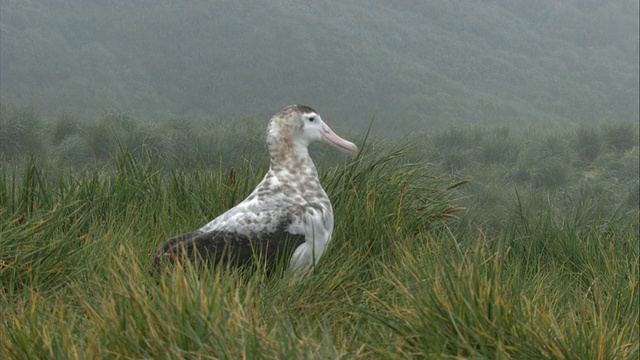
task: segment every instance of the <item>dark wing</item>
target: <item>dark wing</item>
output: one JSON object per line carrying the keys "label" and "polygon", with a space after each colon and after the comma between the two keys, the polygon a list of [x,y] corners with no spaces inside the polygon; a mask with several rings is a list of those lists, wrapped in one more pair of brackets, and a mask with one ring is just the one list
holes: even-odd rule
{"label": "dark wing", "polygon": [[258,231],[247,235],[221,230],[214,230],[207,232],[195,231],[168,239],[156,255],[154,261],[156,268],[160,269],[165,261],[173,263],[182,259],[197,260],[205,260],[216,265],[220,263],[232,266],[241,266],[257,260],[265,262],[269,270],[277,261],[288,261],[295,249],[305,241],[305,236],[288,233],[286,229],[291,222],[291,218],[287,217],[286,221],[282,221],[279,225],[270,231]]}

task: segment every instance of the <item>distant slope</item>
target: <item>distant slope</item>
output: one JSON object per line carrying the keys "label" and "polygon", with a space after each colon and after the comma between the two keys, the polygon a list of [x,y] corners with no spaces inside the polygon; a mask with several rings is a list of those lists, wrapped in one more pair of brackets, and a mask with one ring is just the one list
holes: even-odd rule
{"label": "distant slope", "polygon": [[287,103],[301,102],[316,106],[330,123],[344,121],[360,129],[375,113],[379,126],[401,133],[414,128],[430,128],[448,124],[463,125],[471,123],[560,124],[609,121],[638,121],[638,1],[531,1],[489,0],[472,2],[370,1],[365,0],[297,2],[158,1],[38,0],[0,0],[0,98],[7,102],[32,103],[49,116],[67,108],[83,116],[95,116],[108,108],[119,108],[141,117],[200,115],[219,117],[240,116],[267,116]]}

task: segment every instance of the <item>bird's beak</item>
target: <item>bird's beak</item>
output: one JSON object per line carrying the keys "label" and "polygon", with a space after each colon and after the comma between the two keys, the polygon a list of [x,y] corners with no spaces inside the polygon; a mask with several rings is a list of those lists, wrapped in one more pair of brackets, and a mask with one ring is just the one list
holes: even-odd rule
{"label": "bird's beak", "polygon": [[322,142],[330,145],[336,148],[341,151],[348,153],[352,156],[356,156],[358,152],[357,146],[351,142],[343,139],[334,132],[332,131],[330,127],[323,122],[322,125]]}

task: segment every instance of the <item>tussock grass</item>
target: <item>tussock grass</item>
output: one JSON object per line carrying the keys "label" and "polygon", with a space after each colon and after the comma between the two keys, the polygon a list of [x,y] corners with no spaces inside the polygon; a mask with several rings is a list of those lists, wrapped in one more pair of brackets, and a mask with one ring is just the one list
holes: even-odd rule
{"label": "tussock grass", "polygon": [[[261,269],[248,273],[238,270],[206,269],[186,261],[158,275],[151,271],[153,252],[170,236],[196,228],[248,196],[269,165],[261,151],[249,151],[232,159],[168,166],[165,157],[144,149],[135,138],[118,135],[112,161],[69,173],[38,158],[2,163],[0,174],[0,357],[12,359],[37,358],[204,358],[310,358],[487,358],[542,359],[591,358],[634,359],[638,357],[639,282],[638,213],[629,210],[624,193],[612,201],[609,187],[598,188],[600,175],[564,186],[564,196],[557,196],[559,189],[525,185],[516,192],[502,186],[507,176],[493,175],[487,181],[467,180],[460,168],[448,178],[441,177],[445,163],[418,161],[415,147],[364,140],[360,156],[349,160],[327,158],[319,167],[323,183],[334,204],[336,221],[333,240],[317,267],[300,282],[285,269],[270,277]],[[498,174],[516,160],[495,158],[485,173]],[[479,154],[468,165],[489,156],[465,142],[469,154]],[[513,150],[521,162],[530,147]],[[466,135],[480,141],[485,135],[477,131]],[[487,210],[496,222],[485,228]],[[559,157],[565,147],[559,145],[552,156]],[[619,159],[633,158],[633,149]]]}
{"label": "tussock grass", "polygon": [[[380,299],[386,311],[373,313],[364,310],[403,338],[405,355],[431,358],[446,355],[453,357],[535,359],[542,358],[632,358],[638,355],[637,334],[637,267],[634,263],[638,255],[637,249],[628,255],[623,247],[612,246],[595,235],[583,242],[569,233],[566,238],[545,238],[542,243],[555,242],[555,259],[541,260],[546,263],[539,266],[542,255],[521,250],[518,244],[511,244],[505,239],[491,245],[481,232],[476,243],[456,252],[446,245],[459,249],[456,238],[450,237],[431,238],[431,253],[442,260],[426,264],[419,254],[409,252],[401,269],[385,267],[388,281],[401,295],[399,300]],[[577,259],[573,257],[597,253],[602,255]],[[581,246],[593,242],[586,251]],[[628,318],[621,314],[635,314]],[[623,232],[619,236],[629,236]]]}
{"label": "tussock grass", "polygon": [[30,106],[12,106],[4,104],[0,104],[0,159],[4,161],[22,157],[26,154],[42,154],[44,149],[42,136],[40,132],[42,120],[34,107]]}
{"label": "tussock grass", "polygon": [[216,272],[195,269],[188,263],[157,279],[149,276],[152,254],[164,239],[175,233],[198,226],[247,196],[268,166],[265,158],[256,170],[250,161],[228,169],[167,170],[125,148],[120,148],[113,167],[87,171],[74,177],[58,171],[41,167],[35,159],[21,166],[3,167],[3,197],[1,246],[3,321],[6,329],[2,341],[5,353],[12,357],[71,357],[98,356],[167,357],[209,354],[214,357],[262,356],[276,358],[300,353],[309,357],[336,357],[351,351],[351,342],[344,338],[357,332],[349,322],[356,317],[366,323],[351,307],[364,299],[363,286],[381,281],[377,263],[401,258],[394,241],[442,227],[455,210],[451,205],[445,183],[425,173],[420,164],[402,163],[404,149],[376,149],[369,143],[358,159],[342,167],[328,168],[322,177],[328,192],[332,194],[338,219],[334,240],[321,265],[303,282],[295,282],[291,274],[285,273],[279,278],[268,277],[259,271],[252,275],[224,271]]}

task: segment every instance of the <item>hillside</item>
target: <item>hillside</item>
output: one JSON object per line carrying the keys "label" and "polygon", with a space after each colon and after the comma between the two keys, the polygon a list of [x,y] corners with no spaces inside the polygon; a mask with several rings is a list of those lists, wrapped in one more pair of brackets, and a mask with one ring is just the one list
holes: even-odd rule
{"label": "hillside", "polygon": [[160,116],[266,117],[286,103],[308,103],[321,110],[325,118],[346,122],[361,130],[375,114],[378,126],[402,134],[415,128],[428,129],[445,125],[488,124],[591,124],[610,121],[638,121],[638,3],[634,1],[535,1],[487,0],[475,2],[363,1],[317,1],[302,5],[292,2],[226,1],[135,1],[88,1],[0,0],[0,97],[4,103],[32,104],[49,117],[67,109],[89,119],[115,108],[138,117],[154,118]]}

